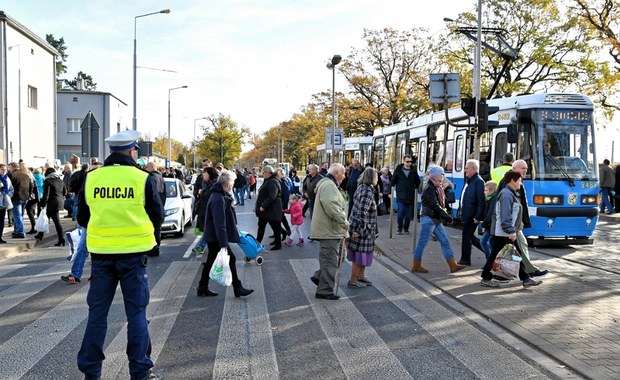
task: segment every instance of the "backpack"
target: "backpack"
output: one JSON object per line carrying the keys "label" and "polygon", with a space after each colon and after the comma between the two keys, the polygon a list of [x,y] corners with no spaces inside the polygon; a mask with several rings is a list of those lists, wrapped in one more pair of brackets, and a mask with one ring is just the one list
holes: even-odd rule
{"label": "backpack", "polygon": [[254,185],[256,182],[255,176],[252,174],[250,174],[249,177],[249,181],[250,185]]}

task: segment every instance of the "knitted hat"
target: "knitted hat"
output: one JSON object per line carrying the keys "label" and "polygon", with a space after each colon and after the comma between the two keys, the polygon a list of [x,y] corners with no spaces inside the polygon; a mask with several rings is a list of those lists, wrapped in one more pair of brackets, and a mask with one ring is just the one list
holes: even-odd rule
{"label": "knitted hat", "polygon": [[444,174],[444,171],[442,167],[437,165],[430,165],[428,169],[428,173],[431,178],[434,178]]}

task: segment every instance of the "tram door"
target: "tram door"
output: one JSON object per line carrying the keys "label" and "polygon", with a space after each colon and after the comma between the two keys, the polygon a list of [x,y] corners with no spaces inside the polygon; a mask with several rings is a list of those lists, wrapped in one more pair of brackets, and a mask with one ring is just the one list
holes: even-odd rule
{"label": "tram door", "polygon": [[[419,156],[417,162],[417,171],[420,178],[423,178],[426,172],[428,156],[428,137],[420,137],[418,141],[419,152]],[[417,140],[412,140],[415,141]]]}
{"label": "tram door", "polygon": [[454,160],[452,168],[452,178],[448,178],[454,183],[454,190],[456,197],[456,203],[452,205],[452,209],[456,211],[459,208],[461,195],[464,187],[465,179],[465,165],[467,158],[467,151],[466,146],[468,138],[466,129],[456,130],[454,137],[455,138],[453,160]]}
{"label": "tram door", "polygon": [[492,156],[490,161],[491,169],[502,165],[503,159],[504,154],[509,151],[509,145],[507,141],[507,128],[493,128],[492,147],[491,152]]}

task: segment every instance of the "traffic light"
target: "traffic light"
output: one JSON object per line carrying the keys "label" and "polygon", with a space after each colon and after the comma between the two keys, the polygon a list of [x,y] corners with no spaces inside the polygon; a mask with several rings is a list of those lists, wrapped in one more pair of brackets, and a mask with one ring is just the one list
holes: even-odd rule
{"label": "traffic light", "polygon": [[495,114],[499,111],[499,107],[495,106],[488,106],[484,97],[477,103],[478,123],[478,129],[479,133],[485,133],[499,125],[499,121],[493,121],[489,120],[489,115]]}
{"label": "traffic light", "polygon": [[475,116],[475,112],[476,100],[475,98],[461,98],[461,109],[469,116]]}

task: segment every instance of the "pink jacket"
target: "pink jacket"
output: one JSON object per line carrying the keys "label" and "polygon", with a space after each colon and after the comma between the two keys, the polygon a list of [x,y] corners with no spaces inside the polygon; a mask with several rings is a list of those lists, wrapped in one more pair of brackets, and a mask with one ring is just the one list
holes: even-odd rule
{"label": "pink jacket", "polygon": [[303,225],[302,202],[298,201],[291,204],[288,210],[285,210],[285,213],[289,213],[291,216],[291,224],[294,225]]}

